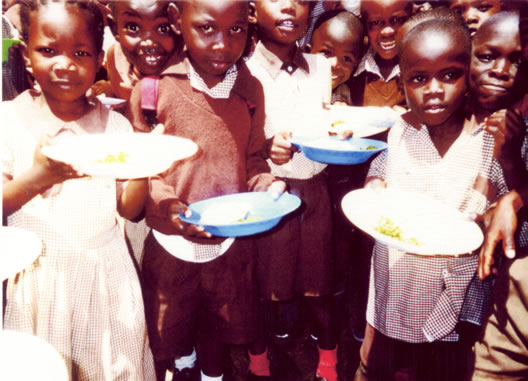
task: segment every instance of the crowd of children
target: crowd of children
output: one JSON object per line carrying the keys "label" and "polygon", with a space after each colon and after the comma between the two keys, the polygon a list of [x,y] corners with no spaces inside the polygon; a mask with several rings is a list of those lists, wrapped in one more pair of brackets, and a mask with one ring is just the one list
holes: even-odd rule
{"label": "crowd of children", "polygon": [[[24,60],[25,71],[4,63],[1,136],[3,224],[32,231],[44,242],[38,260],[6,282],[4,327],[42,337],[64,357],[70,380],[221,381],[229,345],[246,345],[248,354],[247,380],[296,381],[299,377],[287,354],[299,308],[303,308],[319,353],[312,374],[314,380],[338,381],[338,337],[341,331],[339,296],[357,287],[358,316],[354,336],[362,342],[354,380],[475,380],[528,378],[525,275],[528,228],[523,211],[528,199],[528,100],[525,91],[528,56],[528,6],[523,1],[479,0],[416,1],[407,0],[317,1],[285,0],[47,0],[20,0],[3,6],[2,26],[4,37],[20,38],[21,43],[10,50],[9,61]],[[486,234],[481,251],[459,256],[416,256],[390,247],[356,231],[341,212],[340,203],[346,193],[362,187],[399,189],[426,194],[478,219]],[[173,135],[190,139],[199,146],[197,154],[156,176],[126,181],[86,176],[73,165],[51,160],[41,152],[62,134],[123,134],[136,132]],[[387,142],[388,148],[363,165],[332,166],[310,160],[291,143],[292,136],[325,134],[325,113],[334,107],[391,107],[399,116],[387,133],[374,136]],[[217,196],[247,192],[294,193],[303,205],[273,229],[257,236],[222,239],[180,219],[191,203]],[[97,96],[120,98],[124,103],[109,110]],[[349,267],[357,265],[357,278],[346,283]]]}

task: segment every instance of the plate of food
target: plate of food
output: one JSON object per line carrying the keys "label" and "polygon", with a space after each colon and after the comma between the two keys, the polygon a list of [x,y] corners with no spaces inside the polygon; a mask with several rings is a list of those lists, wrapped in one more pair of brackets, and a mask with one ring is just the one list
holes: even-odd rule
{"label": "plate of food", "polygon": [[453,207],[423,194],[388,188],[386,189],[361,189],[350,192],[343,199],[341,204],[344,213],[350,221],[360,229],[378,241],[392,247],[409,253],[421,255],[447,255],[454,256],[468,254],[479,248],[483,241],[483,233],[479,226]]}
{"label": "plate of food", "polygon": [[15,275],[19,272],[32,264],[40,254],[42,249],[42,242],[35,233],[17,227],[7,226],[0,227],[0,242],[2,242],[2,255],[0,255],[0,279],[3,280]]}
{"label": "plate of food", "polygon": [[71,135],[60,136],[55,144],[42,147],[42,152],[51,159],[75,165],[86,175],[101,177],[121,179],[128,179],[141,178],[153,176],[165,171],[176,161],[184,159],[193,155],[197,152],[198,146],[189,139],[168,135],[140,133],[114,134]]}
{"label": "plate of food", "polygon": [[126,100],[119,98],[101,96],[96,97],[101,101],[101,103],[105,105],[107,108],[111,108],[112,106],[116,106],[122,104],[126,102]]}
{"label": "plate of food", "polygon": [[339,135],[346,131],[353,131],[353,137],[360,138],[364,138],[382,133],[390,128],[395,122],[399,118],[399,114],[395,111],[388,107],[358,107],[335,105],[331,105],[326,114],[326,123],[329,135]]}
{"label": "plate of food", "polygon": [[236,237],[253,235],[267,231],[276,226],[284,216],[296,210],[301,205],[301,200],[295,195],[284,193],[277,200],[268,192],[245,192],[220,196],[196,202],[188,206],[192,213],[190,217],[179,216],[182,221],[192,224],[203,226],[205,230],[215,236],[224,237]]}
{"label": "plate of food", "polygon": [[349,165],[362,163],[368,160],[372,156],[387,148],[387,143],[377,140],[362,138],[356,138],[342,139],[336,136],[301,136],[292,138],[292,144],[308,158],[314,161],[330,164],[334,164]]}

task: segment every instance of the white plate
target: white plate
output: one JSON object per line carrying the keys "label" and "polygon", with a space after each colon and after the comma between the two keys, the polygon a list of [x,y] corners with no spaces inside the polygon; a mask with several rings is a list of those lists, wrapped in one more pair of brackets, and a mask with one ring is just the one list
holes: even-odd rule
{"label": "white plate", "polygon": [[0,230],[0,240],[2,247],[0,258],[0,280],[4,280],[16,274],[33,263],[40,254],[42,249],[42,241],[33,233],[16,227],[6,226],[2,226]]}
{"label": "white plate", "polygon": [[118,98],[109,97],[101,96],[96,97],[108,108],[109,108],[112,106],[121,104],[125,102],[126,102],[126,100]]}
{"label": "white plate", "polygon": [[[421,194],[391,189],[378,190],[360,189],[349,193],[342,199],[342,209],[349,220],[359,228],[380,242],[406,252],[422,255],[460,255],[470,253],[479,248],[483,241],[483,233],[478,225],[450,206]],[[387,218],[397,227],[401,228],[401,239],[394,238],[376,230],[383,222],[382,218]]]}
{"label": "white plate", "polygon": [[39,337],[25,333],[7,330],[0,331],[0,380],[19,381],[37,380],[44,381],[68,381],[68,374],[64,360],[53,346]]}
{"label": "white plate", "polygon": [[[98,134],[74,136],[63,136],[53,145],[43,147],[42,152],[51,159],[75,165],[86,175],[120,179],[142,178],[156,175],[168,169],[173,162],[186,158],[195,154],[198,148],[196,144],[188,139],[167,135],[139,133],[130,133],[128,134]],[[124,161],[119,160],[120,155],[124,156]]]}
{"label": "white plate", "polygon": [[385,131],[392,126],[399,116],[395,111],[387,107],[358,107],[334,105],[327,110],[325,117],[328,132],[338,134],[344,131],[353,130],[353,137],[360,138],[375,135]]}

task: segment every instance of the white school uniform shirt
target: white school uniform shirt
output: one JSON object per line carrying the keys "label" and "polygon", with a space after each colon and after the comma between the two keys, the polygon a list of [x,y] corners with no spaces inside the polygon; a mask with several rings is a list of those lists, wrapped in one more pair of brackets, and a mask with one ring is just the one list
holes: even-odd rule
{"label": "white school uniform shirt", "polygon": [[[331,66],[329,61],[323,56],[303,53],[297,48],[292,62],[284,63],[259,41],[253,54],[246,62],[250,71],[262,84],[265,97],[265,111],[266,115],[265,130],[266,139],[272,139],[278,132],[290,131],[294,136],[327,136],[328,132],[323,121],[323,103],[330,103],[331,95]],[[281,165],[276,165],[268,159],[272,174],[278,177],[296,179],[310,179],[324,170],[327,165],[307,159],[301,152],[296,152],[288,163]]]}

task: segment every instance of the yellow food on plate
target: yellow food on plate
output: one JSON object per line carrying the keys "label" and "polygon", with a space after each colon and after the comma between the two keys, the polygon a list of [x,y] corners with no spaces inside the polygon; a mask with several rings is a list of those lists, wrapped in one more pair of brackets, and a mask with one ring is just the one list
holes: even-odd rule
{"label": "yellow food on plate", "polygon": [[237,220],[237,222],[242,223],[255,222],[261,220],[261,218],[257,216],[248,215],[246,218],[241,219]]}
{"label": "yellow food on plate", "polygon": [[96,160],[100,163],[126,163],[127,161],[128,154],[127,154],[123,152],[120,152],[116,155],[108,154],[104,159]]}
{"label": "yellow food on plate", "polygon": [[408,238],[405,237],[401,228],[397,225],[389,218],[381,216],[377,224],[374,228],[377,232],[396,239],[404,243],[420,246],[420,242],[414,237]]}

